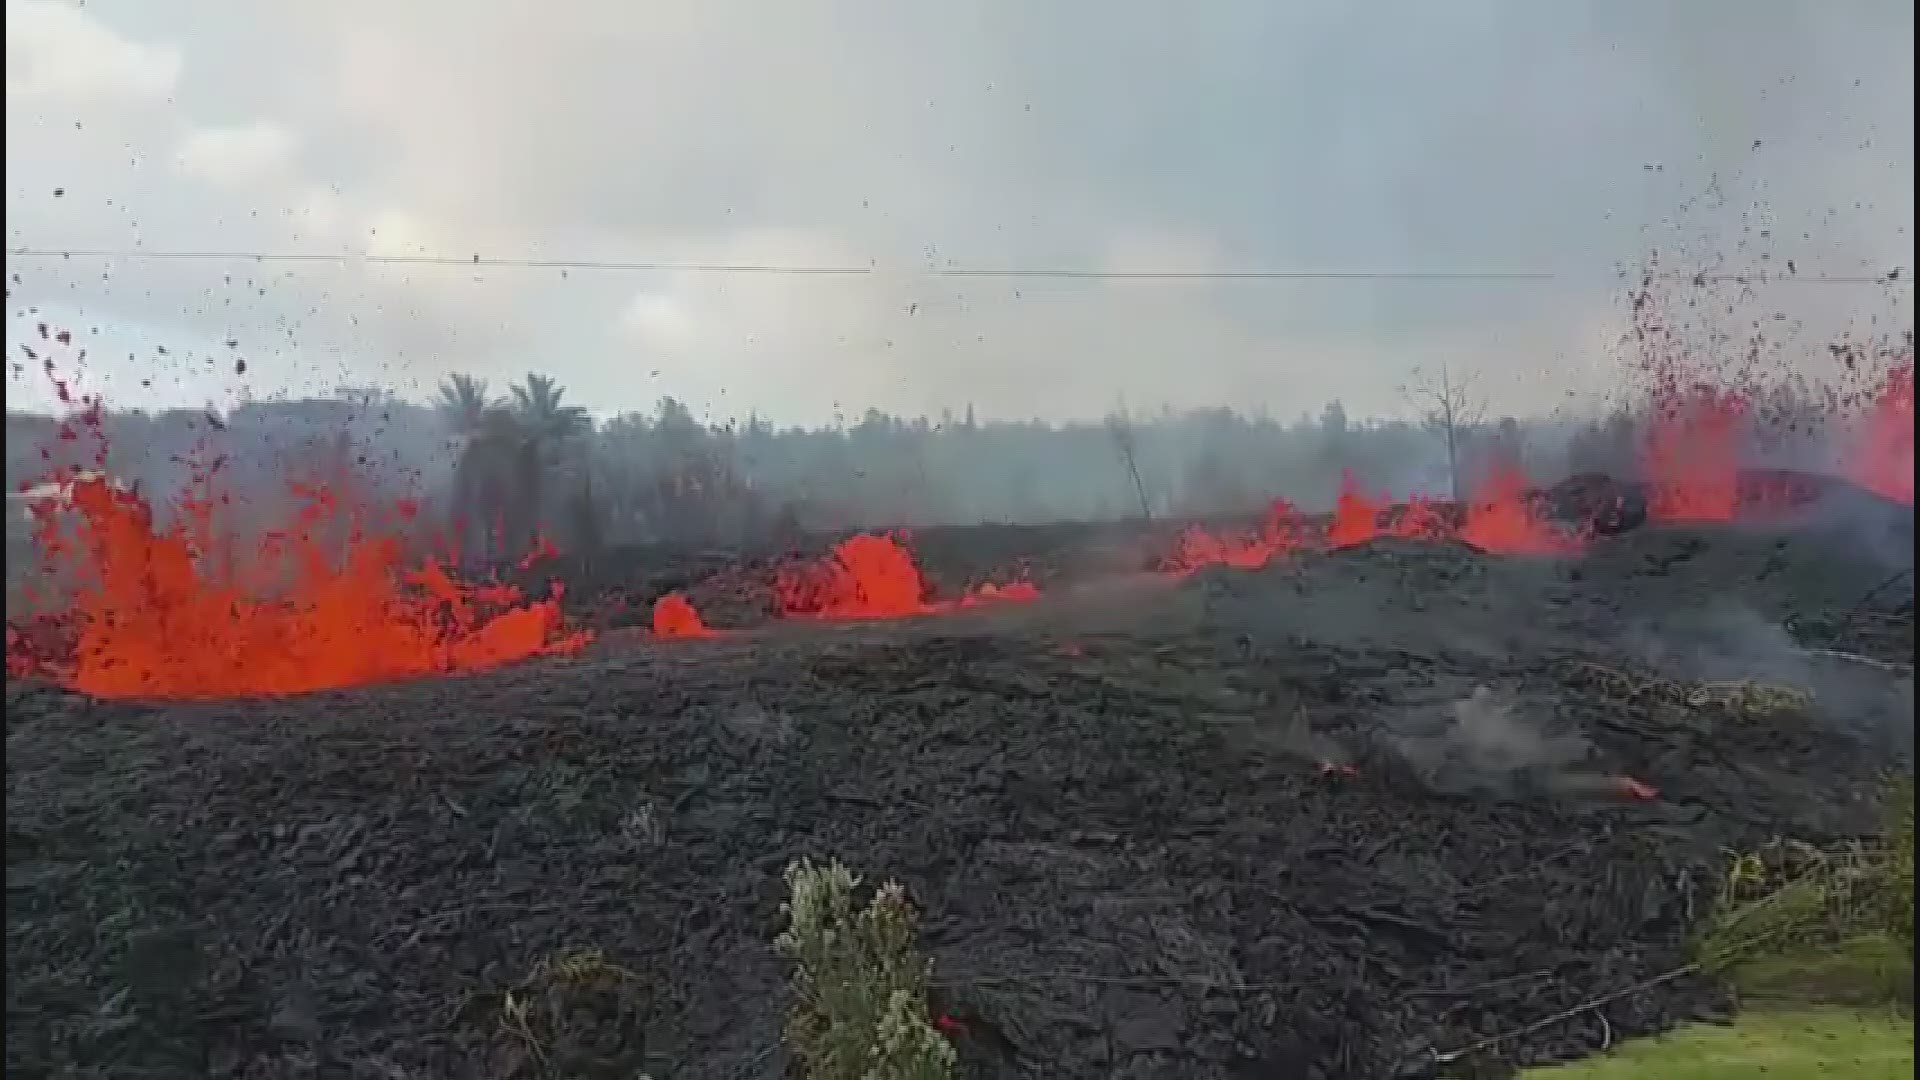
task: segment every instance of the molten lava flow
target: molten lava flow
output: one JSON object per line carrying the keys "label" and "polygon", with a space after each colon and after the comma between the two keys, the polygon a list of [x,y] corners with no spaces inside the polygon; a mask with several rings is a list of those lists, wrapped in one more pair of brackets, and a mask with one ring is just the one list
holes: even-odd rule
{"label": "molten lava flow", "polygon": [[1333,517],[1328,527],[1325,539],[1327,548],[1338,549],[1367,543],[1380,535],[1380,515],[1386,504],[1363,495],[1356,479],[1350,470],[1343,470],[1340,490],[1337,497]]}
{"label": "molten lava flow", "polygon": [[1428,542],[1457,541],[1492,554],[1568,555],[1580,552],[1591,529],[1569,534],[1556,525],[1535,505],[1525,475],[1512,465],[1496,468],[1464,507],[1457,527],[1443,504],[1416,497],[1398,508],[1364,494],[1351,473],[1344,473],[1336,508],[1323,533],[1317,534],[1288,502],[1276,501],[1259,536],[1217,536],[1195,526],[1186,531],[1165,566],[1170,573],[1183,574],[1205,565],[1227,565],[1247,569],[1258,568],[1277,555],[1304,550],[1341,550],[1386,537]]}
{"label": "molten lava flow", "polygon": [[1191,526],[1182,532],[1172,555],[1162,563],[1162,571],[1178,576],[1211,565],[1224,565],[1242,569],[1259,569],[1274,559],[1309,546],[1309,532],[1299,511],[1288,500],[1276,499],[1270,504],[1265,520],[1255,533],[1215,534],[1199,526]]}
{"label": "molten lava flow", "polygon": [[1430,500],[1414,498],[1398,514],[1387,514],[1390,502],[1364,495],[1351,471],[1343,469],[1341,486],[1333,516],[1326,533],[1325,544],[1328,549],[1335,550],[1356,546],[1384,536],[1415,540],[1439,540],[1452,536],[1454,531],[1438,507]]}
{"label": "molten lava flow", "polygon": [[995,602],[1022,602],[1036,600],[1039,596],[1038,587],[1027,581],[1016,581],[1003,584],[985,583],[963,595],[957,604],[962,607],[972,607]]}
{"label": "molten lava flow", "polygon": [[1544,520],[1527,498],[1527,479],[1516,468],[1497,468],[1468,504],[1459,534],[1461,541],[1483,552],[1522,555],[1560,555],[1577,553],[1582,546],[1581,538],[1565,535],[1550,522]]}
{"label": "molten lava flow", "polygon": [[718,636],[718,632],[705,625],[697,610],[681,593],[667,593],[655,602],[652,615],[652,630],[655,636],[662,638],[710,638]]}
{"label": "molten lava flow", "polygon": [[1881,384],[1869,401],[1849,464],[1849,478],[1859,485],[1884,497],[1911,506],[1914,494],[1914,363],[1909,349],[1908,356],[1885,372]]}
{"label": "molten lava flow", "polygon": [[1177,575],[1189,573],[1206,566],[1223,565],[1246,570],[1258,569],[1266,565],[1276,553],[1259,535],[1217,534],[1197,525],[1186,527],[1176,542],[1175,549],[1164,561],[1164,571]]}
{"label": "molten lava flow", "polygon": [[1391,516],[1384,530],[1386,534],[1403,539],[1437,541],[1453,538],[1457,530],[1441,508],[1441,504],[1426,498],[1415,496],[1396,514]]}
{"label": "molten lava flow", "polygon": [[1733,521],[1739,508],[1739,461],[1742,430],[1749,410],[1746,395],[1699,382],[1686,388],[1664,389],[1656,394],[1641,460],[1649,483],[1648,515],[1655,520],[1669,522],[1719,523]]}
{"label": "molten lava flow", "polygon": [[[1691,327],[1689,314],[1707,308],[1662,294],[1657,266],[1651,266],[1633,295],[1630,372],[1636,400],[1617,420],[1639,424],[1638,463],[1645,499],[1619,488],[1606,500],[1580,497],[1589,477],[1544,494],[1530,492],[1510,445],[1499,469],[1461,507],[1416,499],[1400,507],[1367,495],[1347,472],[1320,546],[1332,550],[1357,546],[1384,536],[1421,540],[1453,539],[1493,553],[1556,555],[1576,553],[1597,531],[1618,532],[1647,520],[1668,523],[1716,523],[1777,518],[1815,504],[1830,487],[1819,477],[1761,465],[1764,457],[1801,456],[1842,424],[1852,425],[1839,471],[1860,487],[1909,506],[1913,501],[1914,359],[1912,331],[1867,342],[1842,340],[1827,349],[1845,371],[1810,385],[1795,369],[1765,370],[1784,354],[1756,333],[1740,350],[1723,347],[1736,340],[1710,327]],[[1162,568],[1179,575],[1210,564],[1257,569],[1283,549],[1265,535],[1218,533],[1195,527],[1184,533]],[[1582,498],[1586,522],[1566,532],[1552,523],[1547,503],[1566,507],[1565,496]]]}
{"label": "molten lava flow", "polygon": [[[75,633],[71,655],[35,666],[76,689],[102,697],[202,699],[307,692],[448,672],[477,670],[532,656],[577,651],[589,636],[563,629],[558,597],[530,602],[509,586],[465,586],[433,560],[414,572],[404,571],[397,532],[368,532],[357,519],[343,523],[339,507],[325,498],[311,498],[299,517],[245,558],[211,558],[206,500],[183,500],[181,523],[157,530],[152,509],[142,498],[96,476],[72,483],[69,514],[42,518],[42,549],[71,600],[65,618]],[[9,634],[9,670],[15,668],[15,634]]]}
{"label": "molten lava flow", "polygon": [[930,598],[931,590],[902,539],[886,534],[859,534],[840,543],[828,557],[812,564],[782,568],[775,578],[774,597],[782,616],[825,619],[875,619],[927,614],[985,603],[1032,600],[1038,596],[1038,589],[1028,582],[978,586],[955,601],[936,602]]}
{"label": "molten lava flow", "polygon": [[783,568],[776,577],[774,591],[779,610],[784,616],[832,619],[886,618],[929,613],[935,609],[927,600],[927,586],[908,549],[891,535],[859,534],[839,543],[829,557],[807,566]]}

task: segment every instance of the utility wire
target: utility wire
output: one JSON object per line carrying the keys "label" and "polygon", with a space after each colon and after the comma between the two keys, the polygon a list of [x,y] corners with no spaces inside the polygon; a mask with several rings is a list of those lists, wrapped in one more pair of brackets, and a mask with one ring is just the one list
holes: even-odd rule
{"label": "utility wire", "polygon": [[[652,261],[554,259],[472,256],[81,249],[22,248],[7,248],[7,257],[52,258],[92,258],[133,261],[248,261],[264,263],[358,263],[374,265],[619,272],[657,272],[746,275],[862,276],[880,273],[876,266],[735,263],[683,263]],[[1493,282],[1549,282],[1567,278],[1566,273],[1532,270],[1315,270],[1309,269],[1117,270],[1059,267],[948,268],[927,269],[920,273],[941,278],[1170,281],[1312,281],[1371,280]],[[1664,280],[1750,284],[1835,285],[1895,285],[1910,288],[1910,281],[1897,271],[1884,275],[1797,275],[1766,272],[1657,275]]]}
{"label": "utility wire", "polygon": [[418,255],[340,254],[206,251],[163,251],[84,249],[61,250],[20,248],[7,250],[7,256],[122,259],[133,261],[245,261],[283,263],[364,263],[377,265],[621,271],[699,272],[727,274],[860,275],[872,273],[872,267],[651,262],[487,257],[478,255],[467,257]]}

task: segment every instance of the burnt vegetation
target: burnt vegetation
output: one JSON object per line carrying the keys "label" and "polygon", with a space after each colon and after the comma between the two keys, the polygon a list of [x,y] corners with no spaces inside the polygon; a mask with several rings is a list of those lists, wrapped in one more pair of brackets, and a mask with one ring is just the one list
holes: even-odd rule
{"label": "burnt vegetation", "polygon": [[[1010,527],[921,538],[930,575],[964,580],[982,563],[1022,556],[1054,596],[1039,604],[933,619],[839,627],[755,628],[744,610],[731,637],[600,650],[473,676],[275,700],[179,704],[108,702],[8,681],[8,1070],[19,1075],[740,1078],[791,1075],[833,1053],[817,1017],[795,1017],[796,954],[818,969],[854,961],[775,942],[793,923],[787,868],[811,857],[901,884],[878,970],[927,999],[907,1034],[939,1033],[962,1077],[1395,1077],[1493,1074],[1730,1011],[1740,905],[1802,880],[1797,921],[1767,923],[1782,942],[1820,946],[1887,934],[1910,965],[1910,929],[1888,924],[1903,865],[1882,842],[1886,781],[1911,759],[1912,578],[1797,530],[1628,528],[1566,561],[1492,557],[1461,546],[1386,540],[1239,569],[1113,584],[1091,552],[1125,545],[1112,535]],[[912,923],[929,968],[901,954]]]}

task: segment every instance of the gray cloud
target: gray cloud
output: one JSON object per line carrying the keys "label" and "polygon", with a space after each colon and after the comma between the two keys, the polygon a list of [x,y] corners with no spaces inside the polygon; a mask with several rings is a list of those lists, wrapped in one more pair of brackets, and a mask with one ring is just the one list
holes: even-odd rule
{"label": "gray cloud", "polygon": [[[9,259],[11,308],[41,307],[102,333],[89,363],[123,404],[155,373],[173,396],[220,398],[235,383],[221,343],[234,339],[261,394],[380,380],[415,394],[452,369],[503,378],[534,366],[554,372],[596,410],[643,406],[669,392],[711,411],[818,421],[838,407],[932,412],[974,401],[985,414],[1087,415],[1113,403],[1236,404],[1291,415],[1339,395],[1357,412],[1391,412],[1409,367],[1443,360],[1488,371],[1499,409],[1536,410],[1603,385],[1619,315],[1613,267],[1683,240],[1742,261],[1742,214],[1765,213],[1775,257],[1807,272],[1862,273],[1912,263],[1912,5],[1886,0],[1833,5],[1740,2],[1275,4],[1225,0],[1189,9],[1157,3],[911,4],[839,0],[793,5],[582,0],[559,14],[504,0],[339,1],[332,4],[8,0],[8,246],[873,265],[861,278],[288,264]],[[1125,268],[1549,269],[1567,276],[1553,283],[1007,281],[929,277],[937,268],[1035,265]],[[1814,336],[1876,315],[1911,322],[1908,294],[1801,286],[1750,300],[1806,321]],[[1688,204],[1717,174],[1722,203]]]}

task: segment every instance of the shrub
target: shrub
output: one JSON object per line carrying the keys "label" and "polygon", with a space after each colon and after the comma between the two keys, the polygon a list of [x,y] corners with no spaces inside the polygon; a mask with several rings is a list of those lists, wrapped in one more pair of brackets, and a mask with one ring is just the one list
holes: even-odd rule
{"label": "shrub", "polygon": [[856,910],[853,897],[860,881],[835,860],[821,867],[804,858],[788,866],[785,877],[790,897],[782,907],[789,923],[774,945],[794,962],[793,997],[785,1027],[786,1042],[810,1080],[949,1080],[957,1058],[954,1050],[928,1020],[926,993],[931,964],[917,952],[915,913],[898,883],[881,885],[864,908]]}

